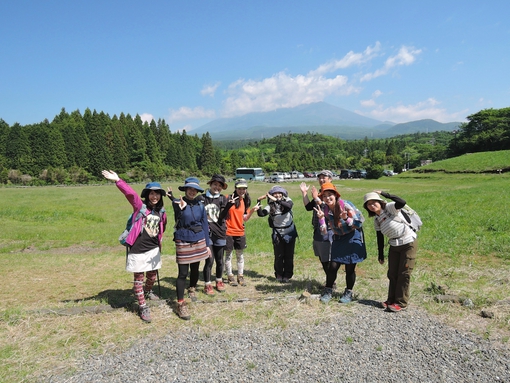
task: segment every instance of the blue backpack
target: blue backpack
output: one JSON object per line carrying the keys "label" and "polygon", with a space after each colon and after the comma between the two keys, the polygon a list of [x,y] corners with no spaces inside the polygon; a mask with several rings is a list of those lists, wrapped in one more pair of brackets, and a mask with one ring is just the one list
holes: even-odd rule
{"label": "blue backpack", "polygon": [[138,221],[140,218],[148,216],[147,215],[147,208],[145,204],[143,204],[141,209],[133,219],[133,213],[130,215],[126,223],[125,229],[119,237],[118,239],[121,245],[128,247],[131,246],[125,242],[132,228],[134,223]]}

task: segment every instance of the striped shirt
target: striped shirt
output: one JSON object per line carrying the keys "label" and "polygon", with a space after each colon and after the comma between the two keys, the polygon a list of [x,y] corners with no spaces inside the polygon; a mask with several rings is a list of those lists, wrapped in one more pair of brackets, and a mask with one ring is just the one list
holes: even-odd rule
{"label": "striped shirt", "polygon": [[413,242],[417,237],[416,233],[404,222],[407,222],[401,213],[395,207],[395,202],[389,202],[379,216],[376,216],[374,223],[375,230],[380,232],[384,235],[389,238],[389,244],[392,246],[399,246]]}

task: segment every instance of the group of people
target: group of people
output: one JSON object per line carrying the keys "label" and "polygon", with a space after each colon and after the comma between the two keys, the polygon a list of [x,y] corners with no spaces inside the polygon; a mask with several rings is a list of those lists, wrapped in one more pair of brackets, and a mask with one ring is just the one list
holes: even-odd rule
{"label": "group of people", "polygon": [[[252,207],[246,179],[235,180],[235,191],[230,195],[221,194],[229,187],[222,175],[213,175],[207,183],[208,189],[204,190],[196,177],[188,177],[178,189],[185,194],[177,198],[170,187],[165,191],[158,182],[147,183],[139,198],[133,189],[113,171],[104,170],[102,174],[105,178],[114,182],[133,207],[133,217],[142,217],[138,220],[133,218],[133,225],[125,240],[128,250],[126,260],[126,270],[134,274],[134,292],[138,302],[140,319],[147,322],[151,321],[150,311],[146,301],[160,299],[152,290],[161,266],[161,239],[168,223],[163,201],[166,196],[172,203],[175,223],[173,237],[175,243],[178,274],[176,285],[177,300],[176,313],[181,319],[188,320],[191,316],[185,298],[186,282],[189,273],[188,299],[195,302],[200,270],[200,262],[203,261],[204,294],[211,295],[225,290],[223,276],[226,272],[226,282],[233,286],[244,285],[244,251],[246,247],[245,224],[255,211],[259,217],[268,217],[274,253],[274,276],[278,282],[287,283],[293,278],[295,244],[298,234],[293,218],[293,202],[285,188],[276,184],[265,194],[257,198],[257,203]],[[367,258],[363,229],[364,217],[352,202],[342,199],[340,193],[332,183],[333,173],[324,169],[318,174],[319,188],[301,183],[300,187],[305,209],[312,212],[313,238],[313,251],[320,261],[326,277],[325,287],[319,299],[326,304],[333,298],[339,268],[344,265],[346,286],[338,302],[349,303],[353,298],[353,289],[356,279],[356,265]],[[402,219],[400,210],[407,203],[402,198],[380,191],[375,191],[364,195],[364,207],[370,217],[374,217],[374,226],[377,233],[378,261],[384,263],[384,236],[389,237],[388,269],[389,288],[387,298],[382,304],[385,309],[396,312],[406,309],[409,299],[409,283],[416,256],[416,233]],[[235,251],[237,262],[237,277],[233,274],[232,259]],[[381,196],[393,201],[387,203]],[[214,285],[212,279],[214,263]],[[310,189],[312,198],[307,197]]]}

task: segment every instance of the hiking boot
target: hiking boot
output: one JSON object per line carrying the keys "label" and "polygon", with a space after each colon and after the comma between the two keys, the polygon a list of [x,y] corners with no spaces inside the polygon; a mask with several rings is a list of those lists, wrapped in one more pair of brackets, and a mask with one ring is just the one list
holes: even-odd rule
{"label": "hiking boot", "polygon": [[210,284],[206,284],[204,288],[204,294],[208,295],[209,296],[214,296],[215,294],[213,289],[212,284],[208,283]]}
{"label": "hiking boot", "polygon": [[352,301],[353,297],[352,290],[348,290],[346,288],[342,296],[339,300],[339,303],[349,303]]}
{"label": "hiking boot", "polygon": [[238,275],[237,277],[237,281],[240,286],[245,286],[246,284],[244,280],[244,279],[243,275]]}
{"label": "hiking boot", "polygon": [[276,281],[280,283],[284,282],[283,281],[283,277],[281,275],[277,275],[276,277]]}
{"label": "hiking boot", "polygon": [[332,295],[333,291],[332,288],[325,287],[323,292],[320,297],[320,301],[325,304],[330,303],[328,302],[332,299]]}
{"label": "hiking boot", "polygon": [[151,321],[151,317],[149,307],[145,305],[146,306],[143,306],[139,307],[139,315],[141,319],[145,322],[150,323]]}
{"label": "hiking boot", "polygon": [[190,318],[190,314],[188,308],[188,307],[185,301],[181,302],[178,302],[177,305],[177,314],[179,317],[180,318],[184,320],[189,320]]}
{"label": "hiking boot", "polygon": [[290,278],[288,278],[284,277],[283,279],[282,277],[282,283],[290,283]]}
{"label": "hiking boot", "polygon": [[222,280],[217,280],[216,283],[216,290],[220,292],[226,291],[225,290],[225,286]]}
{"label": "hiking boot", "polygon": [[238,284],[236,280],[234,275],[232,274],[230,275],[228,275],[228,283],[232,286],[237,286]]}
{"label": "hiking boot", "polygon": [[197,300],[196,292],[196,288],[194,287],[189,287],[188,290],[188,296],[192,302],[196,302]]}
{"label": "hiking boot", "polygon": [[395,303],[387,306],[387,309],[392,312],[398,312],[402,311],[406,309],[406,307],[402,307],[401,305]]}
{"label": "hiking boot", "polygon": [[159,300],[160,298],[151,290],[145,292],[145,299],[152,300]]}

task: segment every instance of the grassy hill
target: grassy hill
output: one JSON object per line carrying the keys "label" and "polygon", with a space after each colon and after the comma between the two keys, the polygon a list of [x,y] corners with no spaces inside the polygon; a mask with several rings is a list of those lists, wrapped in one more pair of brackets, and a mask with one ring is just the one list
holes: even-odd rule
{"label": "grassy hill", "polygon": [[470,153],[457,157],[440,161],[421,167],[412,170],[407,174],[418,173],[440,172],[451,173],[493,173],[510,171],[510,150],[504,150],[502,151],[485,152],[475,153]]}

